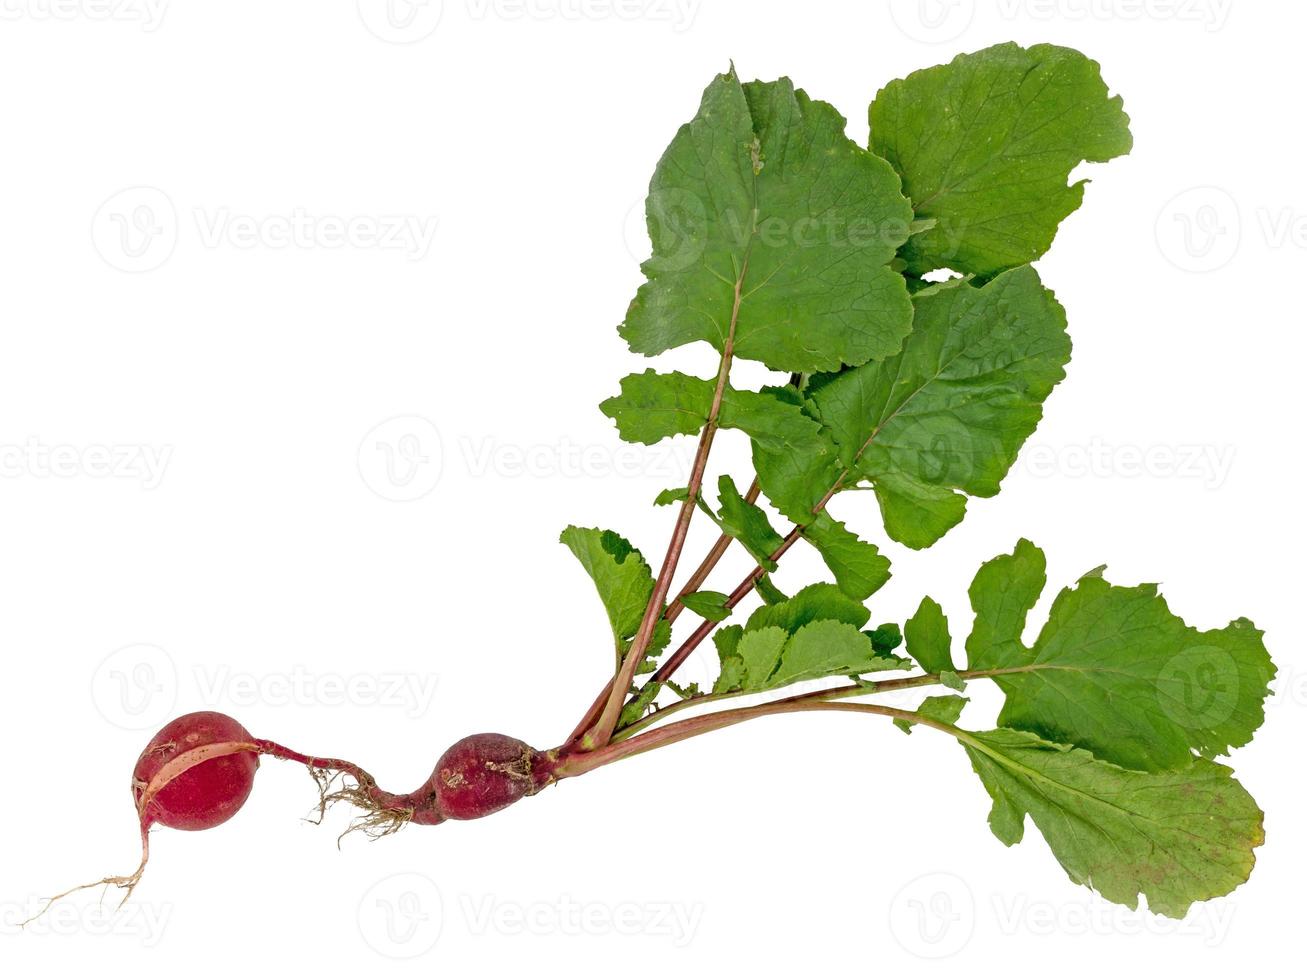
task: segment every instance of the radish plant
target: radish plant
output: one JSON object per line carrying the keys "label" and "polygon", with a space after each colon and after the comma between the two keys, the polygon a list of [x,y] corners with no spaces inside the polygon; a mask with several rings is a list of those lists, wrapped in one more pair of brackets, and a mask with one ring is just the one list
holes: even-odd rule
{"label": "radish plant", "polygon": [[[1067,183],[1074,167],[1123,155],[1132,146],[1127,117],[1091,60],[1068,48],[1003,44],[891,82],[870,103],[870,148],[854,144],[838,111],[782,80],[742,83],[733,69],[710,82],[695,116],[677,132],[654,172],[646,208],[653,251],[618,332],[633,352],[651,357],[691,344],[704,353],[703,376],[649,369],[625,377],[601,407],[624,440],[649,445],[680,435],[699,439],[685,485],[663,492],[671,538],[656,568],[616,531],[572,526],[561,537],[593,582],[611,627],[615,666],[590,707],[556,748],[537,750],[507,735],[477,734],[455,744],[414,792],[390,794],[354,763],[308,755],[252,736],[234,720],[208,711],[174,720],[146,747],[133,778],[143,840],[153,824],[203,830],[231,817],[247,797],[261,755],[306,764],[322,785],[322,803],[344,801],[362,809],[356,824],[374,834],[487,815],[568,777],[756,717],[795,712],[856,712],[955,739],[992,801],[988,823],[1004,845],[1020,842],[1029,816],[1069,876],[1115,902],[1181,917],[1193,902],[1226,894],[1247,879],[1263,836],[1261,811],[1227,767],[1213,760],[1254,737],[1274,670],[1258,629],[1243,618],[1209,631],[1186,625],[1151,585],[1113,586],[1098,568],[1058,593],[1033,642],[1024,642],[1028,618],[1046,586],[1044,553],[1028,540],[980,567],[969,592],[975,619],[960,642],[938,603],[927,597],[907,622],[869,628],[868,600],[890,579],[890,557],[845,521],[872,522],[875,500],[888,549],[927,549],[964,519],[969,498],[995,495],[1071,357],[1065,312],[1031,264],[1050,247],[1061,220],[1080,205],[1086,183]],[[995,728],[962,727],[969,684],[997,684],[1005,700]],[[710,454],[719,437],[750,441],[753,474],[709,474]],[[711,638],[721,667],[710,689],[677,683],[677,669]],[[780,565],[796,546],[818,551],[830,581],[790,583]],[[727,593],[706,587],[728,549],[743,548],[755,567]],[[682,560],[692,521],[711,521],[721,536],[697,565]],[[735,384],[737,362],[757,361],[776,376],[758,391]],[[935,687],[913,711],[883,703],[884,694]],[[132,888],[140,874],[105,881]]]}

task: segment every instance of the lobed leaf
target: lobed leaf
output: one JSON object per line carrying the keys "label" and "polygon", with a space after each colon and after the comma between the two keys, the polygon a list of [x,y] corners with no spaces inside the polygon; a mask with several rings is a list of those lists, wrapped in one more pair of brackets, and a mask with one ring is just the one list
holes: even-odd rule
{"label": "lobed leaf", "polygon": [[913,331],[899,356],[812,380],[808,404],[838,448],[839,464],[847,471],[843,484],[868,480],[875,490],[888,534],[914,549],[930,545],[963,518],[966,496],[994,496],[1022,445],[1042,417],[1042,403],[1061,378],[1071,350],[1063,310],[1032,269],[1025,267],[1001,274],[981,288],[960,281],[923,291],[915,295],[916,318]]}
{"label": "lobed leaf", "polygon": [[948,64],[922,70],[886,85],[870,106],[871,147],[898,171],[918,219],[932,220],[934,225],[912,236],[900,252],[908,272],[917,276],[942,267],[982,277],[1035,260],[1049,248],[1061,220],[1080,206],[1086,180],[1067,185],[1070,172],[1083,161],[1103,162],[1131,150],[1129,121],[1119,97],[1109,97],[1097,64],[1075,50],[1043,44],[1026,49],[1010,43],[959,56]]}
{"label": "lobed leaf", "polygon": [[1150,912],[1181,918],[1193,902],[1223,896],[1248,879],[1254,863],[1254,849],[1264,841],[1261,810],[1227,767],[1201,759],[1176,772],[1137,772],[1100,760],[1084,749],[1049,742],[1029,732],[1001,728],[984,732],[954,731],[994,803],[988,820],[995,835],[1008,846],[1021,842],[1028,813],[1071,880],[1094,888],[1107,899],[1135,909],[1140,894],[1147,896]]}
{"label": "lobed leaf", "polygon": [[803,537],[817,549],[835,578],[840,589],[852,599],[865,600],[885,584],[890,579],[890,562],[875,545],[864,541],[823,510],[803,529]]}
{"label": "lobed leaf", "polygon": [[634,637],[638,630],[654,588],[653,573],[643,557],[626,539],[612,531],[568,526],[560,536],[560,540],[574,554],[594,583],[606,612],[617,645],[621,648]]}
{"label": "lobed leaf", "polygon": [[1030,648],[1021,639],[1027,618],[1045,585],[1043,552],[1023,539],[1011,555],[1000,556],[983,566],[969,589],[977,620],[967,643],[970,670],[1001,670],[993,679],[1007,696],[998,723],[1089,749],[1100,758],[1128,768],[1151,771],[1179,769],[1189,765],[1195,752],[1209,759],[1250,741],[1264,718],[1263,702],[1275,670],[1258,629],[1242,618],[1219,630],[1195,630],[1172,612],[1153,584],[1127,588],[1108,584],[1097,569],[1055,597],[1047,622]]}
{"label": "lobed leaf", "polygon": [[700,340],[724,350],[734,320],[734,354],[789,373],[832,369],[895,353],[909,329],[911,316],[905,280],[888,265],[908,235],[913,210],[901,193],[899,177],[883,159],[859,147],[845,135],[845,120],[828,104],[812,100],[787,79],[742,85],[733,69],[708,85],[695,118],[680,128],[654,171],[645,212],[654,254],[641,267],[647,279],[632,301],[619,332],[635,352],[651,355]]}

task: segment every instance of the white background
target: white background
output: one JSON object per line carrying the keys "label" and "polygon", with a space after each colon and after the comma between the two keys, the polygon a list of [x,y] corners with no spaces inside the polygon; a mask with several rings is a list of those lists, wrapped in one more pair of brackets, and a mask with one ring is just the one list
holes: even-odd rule
{"label": "white background", "polygon": [[[3,0],[0,39],[4,157],[0,209],[0,549],[0,731],[9,761],[0,811],[1,957],[16,974],[218,977],[270,968],[308,976],[511,976],[515,970],[632,977],[807,974],[938,976],[976,970],[1211,977],[1266,968],[1300,943],[1305,804],[1301,760],[1307,688],[1301,653],[1303,263],[1307,237],[1301,134],[1303,7],[1286,3],[1114,0],[893,3],[617,0],[439,0],[413,10],[369,2]],[[659,488],[680,485],[690,445],[654,453],[622,445],[595,405],[643,365],[615,335],[645,252],[638,206],[657,156],[731,57],[746,78],[785,75],[842,110],[862,143],[867,102],[884,81],[1004,39],[1069,43],[1096,57],[1133,118],[1134,154],[1101,168],[1040,269],[1071,314],[1074,363],[998,499],[973,502],[967,520],[927,554],[888,546],[898,576],[873,601],[873,622],[902,621],[928,589],[966,632],[965,587],[978,564],[1028,535],[1049,551],[1052,586],[1106,561],[1114,582],[1160,581],[1174,609],[1203,628],[1246,614],[1264,628],[1281,672],[1261,735],[1234,763],[1268,815],[1252,882],[1178,924],[1104,905],[1067,880],[1032,827],[1024,844],[1005,850],[986,829],[987,798],[955,744],[862,717],[784,717],[717,734],[569,782],[490,820],[335,843],[347,815],[307,825],[315,789],[300,767],[265,762],[249,805],[225,827],[201,835],[158,830],[146,881],[117,918],[87,893],[23,934],[12,925],[38,896],[136,863],[129,770],[152,731],[173,714],[208,707],[233,713],[258,735],[359,761],[395,791],[416,787],[446,744],[471,731],[503,730],[545,748],[565,736],[610,665],[605,623],[589,584],[556,536],[569,521],[617,528],[658,559],[673,515],[648,506]],[[857,496],[835,511],[881,541],[871,501]],[[716,462],[747,481],[744,446],[727,435]],[[984,726],[997,702],[974,684],[967,722]],[[821,574],[811,554],[796,553],[781,586]],[[687,348],[662,363],[705,373],[711,355]],[[736,553],[711,584],[729,590],[746,566]]]}

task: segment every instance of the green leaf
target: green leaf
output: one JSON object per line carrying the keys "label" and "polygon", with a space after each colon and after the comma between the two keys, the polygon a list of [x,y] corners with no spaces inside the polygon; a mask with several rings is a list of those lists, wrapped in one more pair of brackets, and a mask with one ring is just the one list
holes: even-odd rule
{"label": "green leaf", "polygon": [[900,668],[901,660],[880,655],[874,648],[868,636],[849,623],[824,619],[804,623],[791,633],[777,625],[751,626],[718,642],[718,650],[722,663],[722,672],[714,689],[715,693],[764,691],[804,681],[836,676],[852,676]]}
{"label": "green leaf", "polygon": [[752,631],[767,626],[778,626],[790,635],[806,624],[818,620],[836,620],[860,629],[868,620],[870,614],[862,604],[849,598],[833,584],[819,583],[803,588],[791,598],[756,609],[747,620],[746,629]]}
{"label": "green leaf", "polygon": [[1096,758],[1089,751],[1043,740],[1034,734],[1001,728],[984,732],[955,732],[994,803],[988,820],[995,836],[1010,847],[1023,839],[1025,814],[1029,814],[1072,881],[1093,887],[1108,900],[1136,908],[1139,893],[1147,896],[1150,912],[1181,918],[1193,902],[1224,896],[1248,878],[1254,863],[1253,850],[1263,842],[1262,813],[1228,768],[1202,759],[1177,772],[1136,772]]}
{"label": "green leaf", "polygon": [[914,549],[930,545],[961,519],[966,504],[963,495],[994,496],[1022,445],[1041,419],[1042,403],[1061,378],[1070,353],[1064,312],[1033,270],[1025,267],[1002,274],[981,288],[960,281],[915,295],[915,327],[901,355],[812,381],[809,405],[833,438],[851,478],[873,484],[889,535]]}
{"label": "green leaf", "polygon": [[1080,206],[1086,180],[1068,186],[1069,173],[1083,161],[1103,162],[1130,151],[1129,121],[1119,97],[1110,98],[1097,64],[1075,50],[1043,44],[1026,49],[1007,43],[955,58],[951,63],[919,71],[885,86],[870,106],[871,147],[898,170],[918,218],[934,219],[934,227],[914,235],[900,252],[910,273],[921,274],[941,267],[983,276],[1032,261],[1048,250],[1061,220]]}
{"label": "green leaf", "polygon": [[862,541],[842,523],[835,520],[823,511],[804,529],[803,536],[819,551],[843,592],[852,598],[864,601],[890,579],[890,561],[879,552],[875,545]]}
{"label": "green leaf", "polygon": [[904,631],[907,651],[926,673],[937,674],[956,671],[951,654],[951,638],[947,619],[941,607],[933,599],[926,597],[921,602],[916,612],[905,624]]}
{"label": "green leaf", "polygon": [[729,598],[726,594],[708,590],[704,590],[684,595],[681,600],[685,607],[698,615],[713,622],[721,622],[731,616],[732,610],[726,604]]}
{"label": "green leaf", "polygon": [[600,410],[616,422],[621,438],[626,441],[652,445],[665,438],[679,434],[693,435],[698,433],[706,422],[711,406],[715,383],[677,372],[661,374],[650,369],[642,373],[625,376],[620,383],[620,394],[601,402]]}
{"label": "green leaf", "polygon": [[676,503],[685,501],[688,497],[688,487],[675,488],[665,489],[659,492],[654,502],[655,506],[667,506]]}
{"label": "green leaf", "polygon": [[[878,654],[887,655],[903,644],[903,635],[897,624],[888,623],[882,625],[871,631],[865,631]],[[897,657],[901,667],[907,668],[911,666],[911,662]]]}
{"label": "green leaf", "polygon": [[744,632],[743,626],[735,625],[717,630],[713,635],[720,662],[720,672],[711,692],[717,694],[727,693],[741,689],[745,683],[746,671],[744,661],[738,652],[738,647]]}
{"label": "green leaf", "polygon": [[762,601],[768,605],[775,605],[787,600],[788,596],[774,585],[769,575],[763,574],[758,578],[755,588]]}
{"label": "green leaf", "polygon": [[[601,411],[616,422],[621,439],[649,445],[675,435],[699,433],[710,416],[716,381],[696,378],[679,372],[661,373],[650,370],[622,378],[619,393],[600,404]],[[805,457],[833,457],[834,451],[828,439],[824,438],[819,424],[780,388],[766,388],[759,392],[738,390],[725,388],[717,422],[721,427],[745,432],[764,453]]]}
{"label": "green leaf", "polygon": [[800,682],[832,676],[848,676],[897,669],[900,664],[896,658],[886,658],[877,653],[869,639],[853,625],[832,620],[818,620],[800,627],[785,646],[776,670],[767,680],[766,687],[781,687]]}
{"label": "green leaf", "polygon": [[655,170],[645,211],[654,254],[640,267],[647,278],[632,302],[620,331],[634,352],[650,355],[701,340],[723,351],[735,316],[734,355],[789,372],[828,370],[895,353],[909,328],[910,313],[904,279],[888,266],[908,234],[913,209],[899,191],[899,178],[885,161],[855,145],[844,133],[845,121],[830,105],[812,100],[787,79],[742,86],[733,69],[708,85],[696,117],[679,130]]}
{"label": "green leaf", "polygon": [[624,538],[612,531],[570,526],[561,533],[560,541],[571,550],[593,581],[606,611],[614,637],[619,647],[624,646],[637,632],[654,589],[654,581],[651,569],[640,553]]}
{"label": "green leaf", "polygon": [[964,691],[966,687],[966,682],[955,671],[945,671],[940,674],[940,682],[943,686],[955,691],[960,692]]}
{"label": "green leaf", "polygon": [[773,528],[766,514],[761,508],[745,499],[739,492],[731,476],[724,475],[719,479],[720,523],[722,531],[740,542],[754,559],[766,570],[775,570],[776,564],[770,557],[783,543],[783,539]]}
{"label": "green leaf", "polygon": [[1096,756],[1128,768],[1152,771],[1184,768],[1196,752],[1209,759],[1250,741],[1264,718],[1263,703],[1275,671],[1258,629],[1242,618],[1219,630],[1198,631],[1171,612],[1155,586],[1113,587],[1095,570],[1055,598],[1046,624],[1030,648],[1020,640],[1027,616],[1044,588],[1044,557],[1031,542],[1021,541],[1012,555],[1000,557],[984,565],[969,590],[977,622],[967,643],[970,670],[1001,670],[993,679],[1007,696],[998,723],[1090,749]]}
{"label": "green leaf", "polygon": [[623,727],[637,722],[644,717],[652,706],[662,688],[661,683],[648,682],[636,692],[634,697],[624,705],[619,717],[618,726]]}
{"label": "green leaf", "polygon": [[[969,699],[954,695],[944,695],[942,696],[929,696],[915,709],[915,713],[940,722],[951,725],[957,722]],[[896,718],[894,724],[909,735],[916,722]]]}

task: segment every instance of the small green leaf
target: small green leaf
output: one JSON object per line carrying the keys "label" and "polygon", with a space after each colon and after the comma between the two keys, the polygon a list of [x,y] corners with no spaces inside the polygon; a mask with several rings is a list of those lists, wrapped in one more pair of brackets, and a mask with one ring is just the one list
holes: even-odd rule
{"label": "small green leaf", "polygon": [[966,682],[955,671],[944,671],[940,673],[940,683],[944,686],[954,691],[961,692],[966,689]]}
{"label": "small green leaf", "polygon": [[956,671],[952,658],[949,626],[942,609],[933,599],[926,597],[921,602],[916,612],[905,624],[904,632],[907,652],[927,673],[938,674]]}
{"label": "small green leaf", "polygon": [[640,553],[624,538],[612,531],[570,526],[561,533],[560,541],[570,549],[594,582],[607,614],[615,640],[620,647],[632,639],[638,630],[654,588],[652,572]]}
{"label": "small green leaf", "polygon": [[619,717],[618,727],[624,727],[637,722],[647,714],[662,688],[661,683],[648,682],[635,693],[635,697],[625,704]]}
{"label": "small green leaf", "polygon": [[769,556],[783,545],[783,539],[773,528],[765,512],[759,507],[744,498],[729,475],[724,475],[719,479],[720,523],[723,532],[738,540],[755,560],[766,570],[775,570],[776,564]]}
{"label": "small green leaf", "polygon": [[711,692],[715,694],[722,694],[740,690],[744,685],[746,674],[744,661],[738,652],[738,646],[744,632],[743,626],[735,625],[717,630],[713,635],[720,662],[720,672]]}
{"label": "small green leaf", "polygon": [[793,633],[808,623],[822,619],[836,620],[860,628],[868,621],[869,614],[865,607],[848,597],[833,584],[820,583],[805,587],[791,598],[756,609],[747,620],[746,629],[752,631],[767,626],[778,626],[788,633]]}
{"label": "small green leaf", "polygon": [[788,596],[774,585],[769,575],[763,574],[758,579],[755,589],[762,600],[768,605],[775,605],[787,600]]}
{"label": "small green leaf", "polygon": [[708,590],[704,590],[684,595],[681,600],[684,606],[691,611],[712,622],[719,622],[723,621],[731,616],[732,610],[726,604],[729,598],[726,594]]}
{"label": "small green leaf", "polygon": [[851,598],[864,601],[886,583],[890,577],[890,562],[875,545],[862,541],[842,523],[835,520],[823,510],[804,529],[803,536],[819,551],[840,587]]}
{"label": "small green leaf", "polygon": [[683,502],[688,499],[688,487],[682,487],[678,488],[666,489],[658,494],[654,502],[655,506],[667,506],[676,503]]}
{"label": "small green leaf", "polygon": [[984,276],[1034,260],[1048,250],[1061,220],[1080,206],[1086,180],[1067,186],[1069,173],[1084,160],[1102,162],[1130,151],[1129,121],[1119,97],[1110,98],[1097,64],[1075,50],[1043,44],[1024,49],[1010,43],[959,56],[948,64],[922,70],[885,86],[870,106],[871,148],[896,167],[918,219],[934,219],[932,228],[915,233],[901,251],[909,272],[917,275],[943,267]]}
{"label": "small green leaf", "polygon": [[791,636],[780,626],[770,625],[756,628],[747,628],[740,638],[736,649],[743,662],[745,681],[743,687],[752,690],[762,690],[769,686],[769,679],[779,665],[782,653]]}
{"label": "small green leaf", "polygon": [[1135,772],[1096,758],[1084,749],[1049,742],[1031,733],[1002,728],[983,732],[955,732],[994,803],[988,820],[996,838],[1010,846],[1022,841],[1025,815],[1029,814],[1072,881],[1092,887],[1109,900],[1135,909],[1140,893],[1147,897],[1150,912],[1181,918],[1194,902],[1226,895],[1248,878],[1254,863],[1254,849],[1264,841],[1261,809],[1226,767],[1201,759],[1176,772]]}
{"label": "small green leaf", "polygon": [[[897,624],[886,623],[867,633],[877,653],[883,655],[889,655],[903,643],[903,635]],[[911,666],[910,661],[900,659],[901,665],[906,668]]]}
{"label": "small green leaf", "polygon": [[867,637],[851,624],[830,620],[818,620],[802,626],[795,632],[785,647],[776,670],[766,682],[766,687],[781,687],[800,682],[834,676],[847,676],[896,669],[900,666],[899,660],[880,656]]}
{"label": "small green leaf", "polygon": [[[915,709],[915,713],[930,719],[952,725],[958,721],[969,699],[954,695],[944,695],[942,696],[929,696]],[[909,735],[916,722],[896,718],[894,724]]]}
{"label": "small green leaf", "polygon": [[1131,769],[1154,771],[1184,768],[1196,752],[1209,759],[1250,741],[1264,718],[1263,702],[1275,670],[1258,631],[1248,620],[1236,620],[1220,630],[1199,631],[1170,611],[1154,585],[1122,587],[1110,585],[1097,569],[1055,598],[1045,626],[1029,648],[1021,640],[1027,617],[1044,588],[1044,554],[1024,539],[1011,555],[1001,556],[983,566],[969,590],[977,620],[967,643],[970,670],[1001,670],[993,679],[1007,696],[998,723],[1089,749],[1100,758]]}

